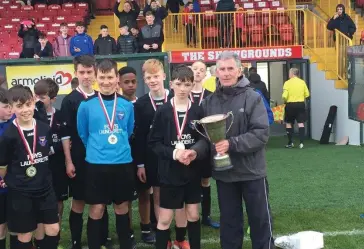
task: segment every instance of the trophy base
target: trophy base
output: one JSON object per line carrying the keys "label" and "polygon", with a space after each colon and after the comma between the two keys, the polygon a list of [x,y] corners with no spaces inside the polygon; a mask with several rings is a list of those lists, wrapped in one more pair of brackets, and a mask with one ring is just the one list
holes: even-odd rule
{"label": "trophy base", "polygon": [[230,159],[229,155],[225,154],[227,155],[218,155],[214,156],[214,170],[217,171],[223,171],[228,170],[232,168],[233,168],[233,166]]}

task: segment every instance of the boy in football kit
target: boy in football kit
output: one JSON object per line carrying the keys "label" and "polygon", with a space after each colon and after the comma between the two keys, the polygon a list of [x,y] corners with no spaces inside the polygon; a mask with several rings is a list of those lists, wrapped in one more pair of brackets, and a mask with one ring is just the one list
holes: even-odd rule
{"label": "boy in football kit", "polygon": [[[74,58],[75,77],[77,77],[79,83],[78,87],[65,97],[62,102],[61,111],[63,123],[62,132],[62,142],[65,158],[67,175],[71,178],[70,185],[70,194],[73,196],[69,221],[72,243],[72,249],[80,249],[83,224],[83,213],[85,205],[85,188],[85,169],[86,165],[85,160],[85,148],[77,132],[77,113],[80,103],[95,94],[92,85],[95,79],[95,61],[94,57],[87,55],[84,55]],[[103,232],[107,233],[108,221],[108,216],[105,210],[104,227]],[[105,244],[106,242],[107,235],[105,235]]]}
{"label": "boy in football kit", "polygon": [[48,125],[34,119],[33,118],[35,106],[35,101],[31,92],[25,87],[14,87],[9,90],[9,101],[12,105],[12,109],[16,117],[6,130],[0,140],[0,165],[8,165],[4,180],[8,188],[7,210],[8,226],[10,231],[17,233],[18,239],[14,249],[32,249],[32,233],[37,227],[37,223],[43,223],[46,235],[42,244],[44,248],[56,249],[58,244],[57,236],[59,232],[57,200],[52,187],[52,178],[48,163],[49,155],[54,151],[52,146],[51,133]]}
{"label": "boy in football kit", "polygon": [[[61,228],[62,217],[63,213],[63,201],[68,200],[68,177],[65,170],[65,161],[61,139],[61,134],[62,120],[60,111],[55,109],[52,105],[55,103],[59,88],[58,84],[51,79],[47,78],[38,81],[34,86],[34,91],[36,98],[43,102],[46,109],[47,115],[48,123],[51,129],[53,147],[55,152],[49,157],[49,161],[50,167],[52,174],[52,178],[53,188],[55,192],[58,203],[59,223]],[[58,235],[58,240],[60,239],[60,235]]]}
{"label": "boy in football kit", "polygon": [[[146,204],[154,208],[155,216],[158,220],[159,214],[159,188],[158,165],[158,159],[154,152],[148,147],[148,139],[153,120],[156,110],[171,99],[172,93],[164,88],[164,81],[166,77],[162,63],[156,59],[149,59],[144,63],[142,68],[144,80],[148,87],[150,92],[139,98],[134,105],[135,113],[135,141],[134,145],[136,149],[135,158],[135,162],[138,168],[137,174],[139,181],[137,182],[137,186],[139,193],[139,200],[144,199]],[[176,222],[176,241],[174,241],[174,247],[182,249],[189,248],[189,243],[185,238],[186,234],[187,220],[185,211],[182,206],[181,209],[176,210],[176,214],[175,218]],[[153,191],[153,198],[149,198],[150,188],[152,187]],[[141,232],[150,230],[150,228],[145,225]],[[170,239],[168,242],[168,248],[172,248],[172,243]],[[151,219],[153,216],[152,209],[151,207],[150,215]]]}
{"label": "boy in football kit", "polygon": [[[6,165],[0,167],[0,249],[5,249],[6,243],[6,235],[7,231],[6,222],[6,208],[7,190],[6,186],[1,176],[5,175]],[[11,106],[8,101],[7,90],[0,88],[0,137],[2,136],[7,127],[11,124],[12,118],[12,111]]]}
{"label": "boy in football kit", "polygon": [[[220,224],[214,221],[210,218],[211,210],[211,193],[210,180],[212,173],[212,167],[208,156],[202,163],[202,176],[201,180],[202,194],[202,200],[201,204],[202,210],[202,219],[201,223],[204,225],[209,226],[213,228],[219,228]],[[190,99],[193,104],[200,106],[202,102],[206,97],[212,93],[204,88],[203,89],[202,83],[206,76],[206,72],[207,68],[205,63],[202,61],[197,61],[193,63],[191,68],[194,73],[194,86],[190,94]]]}
{"label": "boy in football kit", "polygon": [[111,202],[114,204],[114,208],[116,219],[116,233],[118,234],[120,247],[124,249],[131,249],[130,229],[129,225],[128,206],[134,195],[134,187],[135,171],[132,162],[131,149],[129,143],[129,139],[133,132],[134,126],[134,112],[132,103],[116,93],[116,87],[119,81],[117,67],[117,63],[109,59],[104,59],[97,64],[96,77],[100,91],[94,96],[81,103],[77,115],[77,127],[78,133],[86,149],[86,166],[85,199],[86,203],[90,205],[87,227],[88,247],[91,249],[100,249],[102,244],[102,239],[101,232],[103,228],[102,222],[105,206]]}
{"label": "boy in football kit", "polygon": [[[189,99],[189,95],[193,87],[193,73],[191,69],[186,66],[179,66],[172,72],[171,85],[174,91],[174,97],[169,101],[157,110],[154,120],[149,141],[149,145],[158,156],[158,173],[161,185],[160,190],[160,204],[159,217],[156,235],[156,249],[166,249],[170,235],[169,229],[173,216],[173,211],[185,207],[188,223],[187,227],[191,249],[200,249],[200,238],[201,236],[198,206],[201,200],[200,181],[201,174],[200,170],[201,162],[195,161],[196,157],[202,158],[206,153],[198,154],[192,150],[194,145],[202,139],[190,123],[194,120],[200,120],[203,116],[202,109],[197,105],[193,105]],[[190,156],[185,158],[184,153],[189,150]]]}

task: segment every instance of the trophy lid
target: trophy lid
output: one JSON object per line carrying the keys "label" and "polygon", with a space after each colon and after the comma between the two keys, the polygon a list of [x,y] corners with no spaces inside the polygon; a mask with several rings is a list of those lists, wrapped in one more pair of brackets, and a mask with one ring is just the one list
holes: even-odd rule
{"label": "trophy lid", "polygon": [[202,124],[214,123],[226,119],[227,115],[225,114],[217,114],[209,116],[208,116],[204,118],[201,119],[200,122]]}

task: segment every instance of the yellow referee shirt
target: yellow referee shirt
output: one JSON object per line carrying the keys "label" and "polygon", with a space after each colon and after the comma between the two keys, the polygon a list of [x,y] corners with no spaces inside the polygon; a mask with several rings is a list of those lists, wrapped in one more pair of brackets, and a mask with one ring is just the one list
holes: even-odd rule
{"label": "yellow referee shirt", "polygon": [[310,96],[309,91],[305,82],[301,79],[297,77],[293,77],[285,82],[283,88],[283,92],[282,97],[285,103],[296,102],[304,102],[306,98]]}

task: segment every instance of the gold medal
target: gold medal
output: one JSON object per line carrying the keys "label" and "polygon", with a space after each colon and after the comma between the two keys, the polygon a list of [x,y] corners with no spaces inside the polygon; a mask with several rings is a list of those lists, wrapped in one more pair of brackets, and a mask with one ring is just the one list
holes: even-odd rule
{"label": "gold medal", "polygon": [[118,141],[117,135],[116,137],[113,133],[112,135],[109,136],[108,139],[109,144],[112,144],[113,145],[117,143]]}
{"label": "gold medal", "polygon": [[33,177],[37,174],[37,170],[33,165],[29,167],[26,169],[26,175],[29,177]]}

